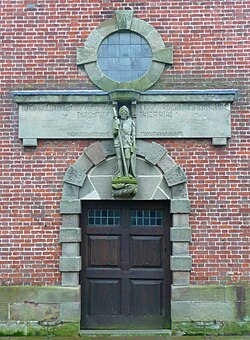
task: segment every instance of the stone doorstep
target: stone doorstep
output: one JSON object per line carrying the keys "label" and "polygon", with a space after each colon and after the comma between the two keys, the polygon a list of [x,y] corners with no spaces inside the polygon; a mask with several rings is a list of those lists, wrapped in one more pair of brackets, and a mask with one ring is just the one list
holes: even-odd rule
{"label": "stone doorstep", "polygon": [[[132,330],[124,331],[106,331],[109,333],[101,333],[104,331],[96,331],[81,331],[79,337],[72,337],[68,336],[64,337],[56,336],[49,337],[45,336],[38,336],[40,337],[32,336],[28,337],[24,336],[20,337],[12,336],[0,336],[0,340],[46,340],[50,339],[55,340],[72,340],[91,339],[95,339],[97,340],[102,338],[106,340],[111,339],[117,338],[127,340],[140,340],[144,338],[142,337],[147,337],[148,340],[209,340],[248,340],[250,336],[188,336],[172,336],[164,334],[164,333],[164,330],[156,330],[158,333],[154,333],[155,335],[150,334],[151,330],[149,331],[143,330],[141,334],[135,334],[140,331],[130,331]],[[163,332],[161,336],[159,332]],[[129,332],[125,334],[124,332]],[[119,332],[123,333],[118,334]]]}
{"label": "stone doorstep", "polygon": [[128,336],[130,340],[135,339],[139,337],[150,337],[150,339],[170,339],[169,336],[171,336],[171,330],[167,329],[157,329],[155,330],[81,330],[80,332],[80,336],[83,337],[105,337],[110,336],[111,338],[116,337],[123,338],[123,336],[126,340]]}

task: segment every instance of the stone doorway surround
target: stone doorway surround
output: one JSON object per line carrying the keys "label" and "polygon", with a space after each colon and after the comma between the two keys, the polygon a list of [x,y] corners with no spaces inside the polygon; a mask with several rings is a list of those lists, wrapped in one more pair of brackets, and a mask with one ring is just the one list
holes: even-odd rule
{"label": "stone doorway surround", "polygon": [[[63,194],[60,206],[60,211],[63,217],[62,227],[60,231],[60,241],[62,244],[62,256],[60,260],[60,270],[62,273],[62,286],[67,287],[77,287],[79,284],[79,274],[81,267],[80,244],[81,240],[80,217],[82,200],[88,200],[92,199],[103,200],[110,200],[114,199],[111,193],[111,180],[114,172],[115,162],[115,153],[113,141],[107,140],[106,141],[96,142],[85,149],[82,155],[73,165],[69,167],[64,177]],[[189,256],[189,244],[191,240],[191,230],[189,223],[190,202],[188,198],[187,185],[187,178],[181,167],[177,165],[169,155],[164,147],[154,142],[150,143],[141,140],[137,140],[137,163],[138,185],[138,193],[132,200],[170,200],[170,212],[172,215],[172,226],[170,232],[170,239],[172,243],[172,254],[170,262],[170,268],[172,272],[172,284],[175,286],[186,286],[190,285],[189,276],[192,266],[191,256]]]}

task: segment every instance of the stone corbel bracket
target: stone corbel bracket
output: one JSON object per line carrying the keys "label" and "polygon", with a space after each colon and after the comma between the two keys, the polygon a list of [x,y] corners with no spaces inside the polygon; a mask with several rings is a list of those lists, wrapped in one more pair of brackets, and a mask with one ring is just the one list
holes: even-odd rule
{"label": "stone corbel bracket", "polygon": [[[171,65],[173,62],[173,46],[166,47],[161,37],[155,28],[148,23],[140,19],[134,17],[133,11],[117,10],[113,18],[104,22],[90,33],[89,37],[85,43],[84,47],[77,48],[77,65],[84,65],[86,71],[92,82],[104,91],[111,91],[119,89],[132,89],[140,91],[145,91],[154,85],[160,77],[166,65]],[[102,71],[98,65],[97,58],[98,49],[102,41],[109,35],[116,32],[125,30],[133,32],[138,34],[145,38],[152,50],[152,62],[151,66],[144,76],[133,81],[123,82],[114,81],[106,76]]]}

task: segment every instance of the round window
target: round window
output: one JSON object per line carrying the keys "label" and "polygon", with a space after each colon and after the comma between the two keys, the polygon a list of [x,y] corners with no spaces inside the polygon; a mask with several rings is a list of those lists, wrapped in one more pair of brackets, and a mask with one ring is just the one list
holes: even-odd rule
{"label": "round window", "polygon": [[109,78],[115,81],[122,82],[126,82],[135,80],[141,77],[150,69],[152,62],[152,53],[151,48],[147,41],[141,35],[131,32],[117,32],[106,37],[101,43],[98,50],[97,57],[98,64],[103,73]]}

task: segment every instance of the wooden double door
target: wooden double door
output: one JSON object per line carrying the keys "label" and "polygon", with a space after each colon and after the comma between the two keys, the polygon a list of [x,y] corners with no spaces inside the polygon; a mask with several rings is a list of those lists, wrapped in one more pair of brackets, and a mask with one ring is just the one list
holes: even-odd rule
{"label": "wooden double door", "polygon": [[81,325],[82,329],[136,329],[170,328],[170,293],[171,277],[169,265],[170,251],[169,229],[170,225],[169,201],[91,201],[83,203],[82,225],[83,239],[81,251],[83,264],[81,275],[82,299],[82,320]]}

